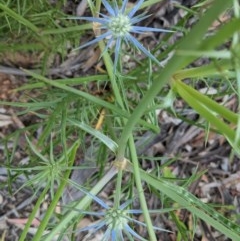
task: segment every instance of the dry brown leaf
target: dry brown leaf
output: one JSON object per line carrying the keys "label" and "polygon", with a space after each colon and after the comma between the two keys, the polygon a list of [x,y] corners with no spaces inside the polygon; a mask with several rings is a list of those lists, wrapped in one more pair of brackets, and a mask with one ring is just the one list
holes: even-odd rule
{"label": "dry brown leaf", "polygon": [[84,72],[85,72],[91,68],[98,60],[100,56],[100,49],[96,49],[96,51],[93,51],[93,53],[89,59],[84,63],[82,67]]}

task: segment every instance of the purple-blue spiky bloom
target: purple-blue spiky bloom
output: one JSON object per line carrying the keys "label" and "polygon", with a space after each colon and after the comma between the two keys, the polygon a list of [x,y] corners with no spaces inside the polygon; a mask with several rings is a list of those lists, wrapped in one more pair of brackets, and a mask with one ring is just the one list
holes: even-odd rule
{"label": "purple-blue spiky bloom", "polygon": [[[95,223],[86,227],[80,229],[76,232],[80,232],[92,230],[94,232],[96,232],[103,228],[106,230],[102,239],[102,241],[124,241],[124,234],[131,240],[137,240],[144,241],[148,241],[142,237],[133,230],[129,225],[129,223],[140,225],[146,227],[147,225],[141,222],[130,217],[133,214],[140,214],[144,213],[140,210],[132,210],[126,209],[133,200],[128,200],[117,208],[111,207],[96,196],[83,189],[81,189],[82,192],[90,196],[105,210],[103,211],[95,212],[80,210],[76,209],[83,214],[91,215],[96,217],[100,217],[101,219]],[[171,232],[159,227],[154,226],[153,229],[160,231]]]}
{"label": "purple-blue spiky bloom", "polygon": [[121,45],[123,41],[127,44],[131,44],[135,47],[143,52],[147,56],[155,62],[160,65],[161,65],[159,61],[140,43],[137,39],[132,36],[132,33],[140,34],[148,31],[155,32],[173,32],[169,30],[167,30],[148,27],[134,26],[139,22],[148,17],[143,14],[138,15],[134,16],[137,11],[138,11],[144,0],[139,0],[132,9],[128,13],[126,10],[128,0],[124,0],[121,7],[118,6],[115,0],[113,6],[109,4],[108,0],[101,0],[109,15],[99,14],[101,17],[98,18],[94,17],[75,17],[71,19],[78,19],[90,21],[98,24],[99,28],[104,31],[101,35],[97,36],[95,39],[88,42],[78,48],[83,48],[90,45],[98,42],[104,39],[107,39],[107,43],[103,53],[115,42],[115,48],[114,52],[115,56],[114,63],[114,70],[116,70]]}

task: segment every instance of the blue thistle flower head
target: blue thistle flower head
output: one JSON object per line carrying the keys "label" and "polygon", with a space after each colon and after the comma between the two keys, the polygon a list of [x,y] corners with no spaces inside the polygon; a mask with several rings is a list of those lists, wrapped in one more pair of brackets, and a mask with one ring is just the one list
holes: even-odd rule
{"label": "blue thistle flower head", "polygon": [[[146,224],[132,218],[131,215],[134,214],[140,214],[144,213],[140,210],[134,210],[126,209],[133,200],[128,200],[118,207],[111,207],[96,196],[82,189],[80,190],[87,195],[91,196],[105,211],[94,212],[81,210],[77,210],[84,214],[91,215],[96,217],[100,217],[100,220],[93,224],[80,229],[76,232],[80,232],[92,230],[94,232],[96,232],[103,228],[104,228],[105,232],[102,241],[124,241],[124,233],[130,240],[134,240],[133,238],[137,239],[135,240],[148,241],[142,237],[138,234],[130,227],[129,223],[140,225],[146,227]],[[159,227],[153,226],[154,229],[160,231],[171,232],[167,230]]]}
{"label": "blue thistle flower head", "polygon": [[107,15],[99,13],[100,17],[74,17],[70,19],[79,19],[93,22],[98,24],[96,25],[99,26],[100,30],[103,30],[103,33],[98,36],[94,39],[86,43],[79,47],[80,49],[98,42],[104,39],[107,39],[107,43],[103,53],[108,50],[113,43],[115,43],[115,47],[114,54],[115,55],[114,62],[114,70],[116,70],[118,60],[121,46],[122,42],[124,42],[128,45],[129,43],[133,46],[141,51],[159,65],[161,65],[159,61],[135,38],[134,38],[132,34],[140,34],[148,31],[153,32],[172,32],[174,31],[155,28],[138,26],[134,25],[145,19],[149,16],[142,14],[134,16],[141,6],[144,0],[139,0],[132,9],[128,12],[126,8],[128,0],[123,0],[121,8],[118,6],[115,0],[113,6],[109,4],[108,0],[102,0],[102,3],[106,9],[108,13]]}

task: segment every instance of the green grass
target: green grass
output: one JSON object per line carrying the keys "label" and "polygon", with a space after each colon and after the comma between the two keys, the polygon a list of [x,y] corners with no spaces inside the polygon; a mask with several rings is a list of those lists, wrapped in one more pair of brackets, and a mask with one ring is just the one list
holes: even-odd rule
{"label": "green grass", "polygon": [[[135,140],[145,131],[159,132],[156,110],[163,108],[171,115],[176,115],[184,120],[186,116],[174,108],[174,101],[181,98],[186,108],[200,115],[199,121],[188,120],[190,124],[198,126],[206,131],[206,139],[210,130],[224,136],[231,147],[233,155],[240,156],[240,135],[239,114],[215,100],[223,97],[227,94],[239,98],[240,81],[239,64],[239,34],[240,22],[238,1],[215,0],[203,16],[199,15],[201,9],[208,1],[203,0],[191,10],[181,6],[188,13],[173,27],[182,36],[172,45],[169,41],[172,33],[166,35],[153,52],[162,49],[157,59],[164,60],[171,52],[172,56],[163,68],[158,68],[147,58],[139,63],[128,73],[114,73],[111,53],[105,52],[102,57],[106,72],[101,74],[90,71],[84,76],[69,78],[63,76],[62,78],[46,75],[55,57],[60,55],[61,63],[68,58],[69,51],[79,46],[80,39],[87,33],[91,33],[91,24],[69,20],[64,12],[66,1],[57,1],[55,5],[43,0],[33,4],[29,1],[0,1],[0,37],[3,41],[0,45],[0,52],[6,55],[10,52],[33,53],[42,56],[37,67],[38,71],[25,69],[28,83],[18,88],[24,101],[14,102],[4,100],[0,104],[18,108],[18,117],[32,115],[37,116],[38,122],[18,130],[5,138],[5,166],[8,171],[8,186],[10,191],[17,175],[23,174],[30,179],[21,187],[31,187],[37,200],[28,221],[20,237],[20,241],[31,240],[36,241],[41,240],[50,241],[59,234],[59,240],[65,235],[74,236],[75,226],[91,206],[92,199],[113,179],[113,204],[116,211],[124,201],[134,199],[134,188],[137,191],[141,209],[149,236],[148,240],[157,240],[151,214],[160,210],[149,210],[145,196],[149,192],[154,193],[162,203],[162,212],[166,211],[176,227],[177,240],[192,240],[200,219],[231,239],[236,241],[240,239],[240,227],[209,204],[205,204],[187,190],[189,184],[198,179],[204,173],[196,171],[193,175],[181,180],[171,173],[170,165],[178,158],[169,159],[163,166],[151,173],[142,169]],[[85,153],[85,158],[90,160],[101,169],[95,185],[84,198],[71,204],[65,213],[58,215],[53,213],[68,183],[81,191],[83,187],[69,179],[71,171],[80,167],[74,166],[74,161],[79,159],[79,149]],[[44,201],[45,193],[50,193],[51,200],[48,208],[36,233],[32,238],[28,233],[31,223],[39,207]],[[24,165],[16,165],[14,156],[18,147],[19,135],[24,135],[27,144],[26,151],[30,161]],[[191,231],[179,218],[175,211],[177,209],[186,209],[193,215],[194,225]],[[227,23],[223,23],[209,33],[210,28],[223,12],[228,11],[233,8],[233,16]],[[198,91],[200,83],[218,90],[216,95],[209,96]],[[205,65],[193,67],[195,60],[203,57],[209,59]],[[95,2],[89,1],[92,13],[99,11],[100,1]],[[191,28],[186,25],[189,18],[194,18],[198,21]],[[103,110],[105,114],[100,130],[96,128]],[[154,5],[157,1],[148,0],[143,4],[143,8]],[[99,42],[99,48],[104,51],[105,42]],[[11,139],[15,146],[7,148],[7,144]],[[128,185],[122,182],[129,177]],[[95,87],[96,91],[90,89],[90,85]],[[110,167],[109,161],[114,159]],[[83,165],[79,168],[89,168]],[[77,210],[82,210],[82,216]]]}

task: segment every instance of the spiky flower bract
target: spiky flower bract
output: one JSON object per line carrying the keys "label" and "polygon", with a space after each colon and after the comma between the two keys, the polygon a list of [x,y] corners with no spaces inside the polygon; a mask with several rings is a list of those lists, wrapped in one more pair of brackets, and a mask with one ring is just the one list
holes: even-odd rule
{"label": "spiky flower bract", "polygon": [[[79,210],[82,214],[90,215],[102,218],[95,223],[86,227],[79,229],[78,232],[88,231],[93,230],[91,231],[96,232],[103,228],[105,231],[102,241],[124,241],[124,233],[128,238],[130,240],[135,240],[148,241],[142,237],[138,234],[130,227],[130,223],[133,224],[140,225],[146,227],[146,224],[132,218],[131,215],[134,214],[140,214],[144,213],[140,210],[136,210],[128,209],[127,208],[132,201],[133,200],[129,200],[120,205],[119,208],[111,207],[96,196],[82,189],[80,190],[87,195],[91,196],[105,211],[93,212],[89,211]],[[153,228],[158,231],[162,231],[169,232],[168,230],[154,226]]]}
{"label": "spiky flower bract", "polygon": [[99,28],[104,31],[103,33],[98,36],[94,39],[86,43],[78,48],[83,48],[90,45],[98,42],[104,39],[107,39],[107,43],[105,48],[103,52],[107,51],[110,46],[115,43],[115,47],[114,54],[115,55],[114,62],[114,71],[116,69],[122,42],[124,41],[128,45],[129,43],[141,51],[159,65],[161,65],[159,61],[135,38],[133,37],[132,33],[135,34],[135,33],[140,34],[148,31],[153,32],[171,32],[173,31],[161,29],[148,27],[135,26],[138,23],[149,16],[142,14],[134,16],[137,11],[138,11],[144,0],[139,0],[130,11],[126,11],[126,7],[128,3],[128,0],[123,0],[122,6],[120,8],[115,1],[112,7],[107,0],[102,0],[102,3],[106,9],[109,15],[102,14],[98,14],[102,17],[75,17],[71,19],[78,19],[90,21],[98,24]]}

